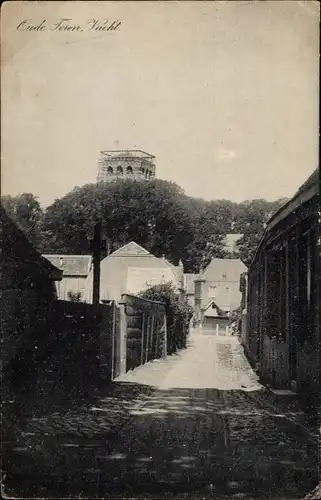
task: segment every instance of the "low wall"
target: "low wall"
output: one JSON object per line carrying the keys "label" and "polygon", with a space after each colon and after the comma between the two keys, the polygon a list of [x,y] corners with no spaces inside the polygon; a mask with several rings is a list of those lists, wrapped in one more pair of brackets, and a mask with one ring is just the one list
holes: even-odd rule
{"label": "low wall", "polygon": [[51,394],[55,394],[61,397],[76,398],[89,394],[112,378],[114,333],[116,331],[114,323],[114,306],[101,305],[97,307],[88,304],[57,300],[53,302],[48,310],[41,329],[36,328],[37,324],[30,326],[30,332],[15,350],[15,355],[7,365],[6,378],[11,390],[17,395],[22,394],[26,390],[36,390],[39,395],[45,396]]}
{"label": "low wall", "polygon": [[5,301],[8,306],[4,319],[5,343],[5,383],[9,393],[18,396],[33,392],[43,398],[55,395],[61,398],[80,398],[90,395],[119,375],[142,364],[165,355],[167,351],[166,318],[164,304],[128,295],[124,295],[119,306],[115,304],[94,306],[90,304],[58,300],[40,306],[37,297],[28,294],[19,296],[8,294]]}

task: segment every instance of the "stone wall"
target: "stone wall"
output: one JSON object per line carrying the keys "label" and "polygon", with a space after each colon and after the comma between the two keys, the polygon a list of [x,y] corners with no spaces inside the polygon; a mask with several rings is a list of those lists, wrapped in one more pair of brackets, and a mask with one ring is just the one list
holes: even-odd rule
{"label": "stone wall", "polygon": [[120,347],[122,364],[121,373],[125,372],[154,359],[164,356],[167,352],[166,324],[165,305],[159,302],[144,299],[130,295],[123,295],[120,305],[121,309],[120,313],[121,317],[120,326],[121,332]]}
{"label": "stone wall", "polygon": [[155,177],[156,166],[147,159],[143,157],[125,157],[121,158],[113,157],[107,158],[103,156],[99,162],[99,172],[97,177],[97,181],[101,181],[108,182],[117,178],[130,178],[138,180],[149,180]]}

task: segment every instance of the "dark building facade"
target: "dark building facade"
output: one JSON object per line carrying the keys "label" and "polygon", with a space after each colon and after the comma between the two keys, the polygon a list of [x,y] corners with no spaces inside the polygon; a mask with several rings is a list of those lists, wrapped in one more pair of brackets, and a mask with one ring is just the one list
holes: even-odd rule
{"label": "dark building facade", "polygon": [[1,333],[3,352],[2,362],[4,367],[12,360],[20,349],[24,349],[33,333],[40,330],[51,304],[57,297],[55,282],[62,280],[62,272],[54,266],[35,249],[23,233],[7,215],[4,209],[0,205],[0,269],[1,277],[0,300],[2,313],[1,322]]}
{"label": "dark building facade", "polygon": [[244,317],[246,324],[242,332],[242,342],[247,353],[262,379],[266,381],[276,388],[287,388],[295,391],[304,398],[308,398],[313,405],[319,405],[320,385],[320,256],[319,230],[320,217],[319,177],[317,169],[300,188],[291,200],[268,220],[265,232],[248,271],[246,278],[241,281],[246,289],[247,301]]}

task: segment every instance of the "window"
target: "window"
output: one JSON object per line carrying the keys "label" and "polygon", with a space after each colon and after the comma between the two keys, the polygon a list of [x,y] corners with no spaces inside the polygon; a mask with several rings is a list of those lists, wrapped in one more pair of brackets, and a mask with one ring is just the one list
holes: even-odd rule
{"label": "window", "polygon": [[117,174],[119,175],[123,175],[123,168],[120,166],[118,166],[117,169]]}
{"label": "window", "polygon": [[217,287],[215,286],[209,286],[209,297],[213,297],[212,298],[216,297],[216,291]]}
{"label": "window", "polygon": [[226,273],[222,273],[222,278],[223,280],[227,279],[227,274]]}
{"label": "window", "polygon": [[113,173],[113,168],[110,166],[108,166],[107,171],[108,175],[112,175]]}
{"label": "window", "polygon": [[131,166],[128,166],[127,169],[127,173],[128,175],[132,175],[133,174],[133,170]]}

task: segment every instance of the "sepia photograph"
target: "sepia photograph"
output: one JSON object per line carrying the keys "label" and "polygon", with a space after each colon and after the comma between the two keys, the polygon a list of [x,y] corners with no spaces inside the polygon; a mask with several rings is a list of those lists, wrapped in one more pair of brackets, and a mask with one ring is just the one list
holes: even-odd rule
{"label": "sepia photograph", "polygon": [[320,500],[321,294],[321,230],[319,147],[319,88],[320,2],[311,0],[216,0],[21,1],[4,1],[1,12],[1,201],[0,211],[1,317],[1,495],[8,499],[107,499]]}

